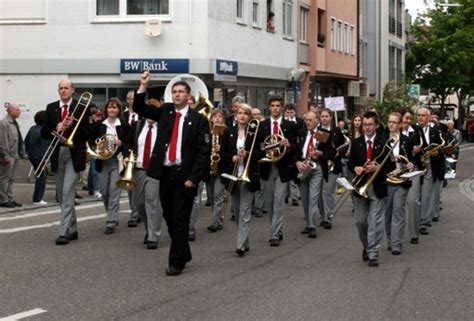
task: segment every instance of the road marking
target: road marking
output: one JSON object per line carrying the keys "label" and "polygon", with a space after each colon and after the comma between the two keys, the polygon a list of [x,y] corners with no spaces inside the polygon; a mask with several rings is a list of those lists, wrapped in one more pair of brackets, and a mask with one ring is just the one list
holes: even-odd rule
{"label": "road marking", "polygon": [[[8,234],[25,231],[35,229],[48,228],[60,224],[60,221],[54,221],[56,222],[36,225],[27,226],[0,230],[0,234]],[[96,219],[106,217],[106,213],[102,213],[104,214],[92,215],[94,216],[88,216],[77,218],[78,222]],[[2,321],[1,318],[0,321]]]}
{"label": "road marking", "polygon": [[[60,213],[60,208],[55,209],[41,212],[37,212],[28,214],[22,214],[14,216],[8,217],[0,217],[0,222],[5,221],[20,219],[33,217],[45,215],[54,214]],[[79,210],[86,209],[103,206],[102,202],[95,204],[90,204],[78,206],[76,208],[77,212]],[[128,203],[128,200],[122,200],[121,199],[120,204],[127,203]]]}
{"label": "road marking", "polygon": [[468,146],[470,147],[462,148],[461,146],[460,151],[464,151],[472,149],[474,149],[474,146]]}
{"label": "road marking", "polygon": [[13,321],[18,320],[36,315],[47,312],[48,311],[38,308],[35,309],[23,312],[9,316],[1,318],[0,317],[0,321]]}
{"label": "road marking", "polygon": [[474,201],[474,187],[473,189],[474,183],[474,176],[471,177],[464,180],[458,184],[458,188],[459,192],[468,198],[472,201]]}

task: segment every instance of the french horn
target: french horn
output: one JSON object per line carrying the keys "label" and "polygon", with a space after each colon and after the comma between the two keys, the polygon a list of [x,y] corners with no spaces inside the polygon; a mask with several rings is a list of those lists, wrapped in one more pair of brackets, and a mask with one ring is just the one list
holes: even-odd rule
{"label": "french horn", "polygon": [[118,147],[115,136],[111,134],[106,134],[101,137],[96,139],[95,144],[96,146],[94,151],[91,147],[88,142],[86,142],[87,154],[96,159],[103,160],[109,159],[114,156],[117,151]]}

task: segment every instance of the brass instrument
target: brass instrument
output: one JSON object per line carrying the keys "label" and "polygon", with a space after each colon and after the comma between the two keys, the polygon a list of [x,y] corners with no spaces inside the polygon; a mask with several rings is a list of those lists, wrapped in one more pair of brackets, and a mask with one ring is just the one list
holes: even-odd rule
{"label": "brass instrument", "polygon": [[[350,151],[350,148],[351,142],[350,138],[343,134],[345,141],[345,143],[340,146],[336,148],[336,153],[333,159],[335,159],[340,156],[343,151],[347,149],[346,154],[347,156]],[[328,168],[330,172],[333,172],[335,167],[335,162],[332,160],[328,160]]]}
{"label": "brass instrument", "polygon": [[[376,159],[372,160],[378,167],[373,173],[369,173],[370,176],[366,182],[361,186],[358,186],[362,183],[366,173],[362,173],[361,175],[354,177],[353,181],[351,182],[354,187],[354,191],[362,197],[368,198],[368,191],[377,176],[389,158],[392,154],[392,148],[389,143],[397,143],[399,138],[397,135],[388,139],[384,146],[382,151]],[[391,149],[384,158],[381,163],[377,163],[377,159],[379,157],[384,154],[386,148]]]}
{"label": "brass instrument", "polygon": [[439,135],[441,142],[441,144],[431,144],[422,150],[423,154],[421,156],[421,160],[422,162],[425,166],[425,171],[429,170],[431,165],[430,162],[430,158],[432,153],[441,149],[445,146],[445,140],[442,135],[441,131],[439,131]]}
{"label": "brass instrument", "polygon": [[279,129],[279,133],[270,135],[265,138],[264,142],[262,142],[260,148],[266,152],[266,156],[258,161],[260,163],[271,163],[276,162],[283,158],[288,148],[282,144],[285,138],[280,127]]}
{"label": "brass instrument", "polygon": [[248,135],[253,136],[251,147],[247,157],[246,165],[242,174],[239,178],[239,180],[247,182],[250,182],[250,179],[248,173],[253,153],[258,131],[260,121],[257,119],[250,119],[248,123],[246,134],[246,138]]}
{"label": "brass instrument", "polygon": [[442,152],[447,155],[449,156],[455,154],[457,149],[457,147],[455,143],[456,142],[456,138],[453,138],[448,144],[448,145],[442,148]]}
{"label": "brass instrument", "polygon": [[103,160],[109,159],[114,156],[117,151],[118,147],[115,136],[111,134],[106,134],[101,137],[96,139],[95,144],[96,146],[94,150],[90,147],[88,142],[86,142],[87,154],[91,156],[96,159]]}
{"label": "brass instrument", "polygon": [[134,165],[136,161],[134,155],[133,150],[130,150],[130,152],[128,162],[125,171],[122,177],[116,184],[120,189],[123,189],[129,191],[133,190],[136,186],[136,182],[133,179],[133,171]]}
{"label": "brass instrument", "polygon": [[213,105],[209,99],[204,96],[200,91],[199,93],[199,97],[197,101],[191,106],[192,109],[203,115],[203,116],[209,120],[210,118],[213,107]]}
{"label": "brass instrument", "polygon": [[[72,111],[67,117],[71,118],[77,122],[75,126],[67,139],[64,136],[67,129],[62,128],[58,131],[53,131],[52,134],[54,136],[35,172],[35,176],[38,177],[44,173],[46,166],[49,162],[49,161],[57,147],[60,143],[70,148],[74,147],[73,141],[78,128],[79,127],[84,116],[85,115],[92,100],[93,95],[89,92],[85,92],[81,94],[81,95],[76,105]],[[79,110],[81,111],[79,118],[74,117]],[[78,109],[82,107],[82,110]]]}
{"label": "brass instrument", "polygon": [[409,179],[400,176],[407,172],[407,170],[406,166],[409,162],[408,158],[402,155],[397,155],[399,156],[393,156],[396,164],[396,169],[387,174],[387,178],[386,179],[387,183],[394,185],[399,185],[407,181]]}
{"label": "brass instrument", "polygon": [[[297,175],[297,179],[301,181],[304,181],[307,177],[311,171],[317,167],[317,163],[311,159],[311,157],[307,155],[307,157],[303,162],[306,166],[304,170],[299,172]],[[317,149],[319,145],[320,142],[326,143],[329,137],[329,133],[320,131],[316,129],[316,131],[313,137],[315,139],[315,143],[313,149]]]}
{"label": "brass instrument", "polygon": [[216,175],[218,170],[218,162],[219,164],[221,158],[217,150],[216,151],[216,146],[219,145],[219,136],[223,134],[224,130],[228,126],[219,124],[215,124],[213,127],[212,132],[212,144],[210,160],[211,161],[210,166],[210,175]]}

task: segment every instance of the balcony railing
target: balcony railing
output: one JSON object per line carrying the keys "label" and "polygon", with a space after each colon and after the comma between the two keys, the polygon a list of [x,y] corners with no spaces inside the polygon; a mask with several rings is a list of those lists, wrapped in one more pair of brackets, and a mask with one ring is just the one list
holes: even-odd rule
{"label": "balcony railing", "polygon": [[389,18],[389,32],[394,35],[395,35],[400,38],[402,37],[403,33],[403,26],[402,22],[398,20],[393,16],[390,15]]}

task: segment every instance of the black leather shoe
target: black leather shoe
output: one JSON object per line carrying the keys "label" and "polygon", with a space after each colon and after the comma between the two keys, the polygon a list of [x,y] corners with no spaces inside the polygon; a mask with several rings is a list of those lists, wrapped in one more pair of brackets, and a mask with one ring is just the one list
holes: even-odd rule
{"label": "black leather shoe", "polygon": [[147,240],[146,248],[150,250],[154,250],[158,248],[158,242],[148,241]]}
{"label": "black leather shoe", "polygon": [[439,222],[439,217],[433,217],[432,221],[435,222]]}
{"label": "black leather shoe", "polygon": [[299,204],[297,200],[293,200],[292,202],[292,206],[299,206]]}
{"label": "black leather shoe", "polygon": [[137,225],[138,225],[136,221],[132,220],[129,220],[128,223],[128,227],[131,228],[137,227]]}
{"label": "black leather shoe", "polygon": [[310,228],[308,231],[308,237],[311,238],[315,238],[317,237],[316,232],[317,231],[313,228]]}
{"label": "black leather shoe", "polygon": [[325,229],[329,230],[332,229],[332,223],[330,222],[325,222],[324,226],[324,230]]}
{"label": "black leather shoe", "polygon": [[0,207],[10,208],[14,208],[16,206],[11,202],[4,202],[6,203],[2,203],[1,202]]}
{"label": "black leather shoe", "polygon": [[75,233],[70,233],[68,236],[68,240],[78,240],[78,232],[73,232]]}
{"label": "black leather shoe", "polygon": [[112,227],[106,227],[104,233],[105,234],[113,234],[114,232],[114,228]]}
{"label": "black leather shoe", "polygon": [[390,251],[392,250],[391,246],[389,245],[388,244],[387,250]]}
{"label": "black leather shoe", "polygon": [[254,216],[259,218],[263,216],[263,214],[262,210],[258,209],[257,208],[254,212],[253,216],[254,214]]}
{"label": "black leather shoe", "polygon": [[275,247],[279,246],[279,240],[277,239],[270,239],[270,241],[269,242],[271,247]]}
{"label": "black leather shoe", "polygon": [[236,253],[237,253],[239,257],[243,257],[245,254],[245,250],[240,249],[236,249]]}
{"label": "black leather shoe", "polygon": [[367,254],[366,250],[363,250],[362,255],[362,260],[365,262],[369,260],[368,254]]}
{"label": "black leather shoe", "polygon": [[205,204],[206,207],[210,207],[212,205],[210,201],[207,201]]}
{"label": "black leather shoe", "polygon": [[16,207],[22,207],[23,205],[22,204],[17,202],[14,200],[9,203],[11,203]]}
{"label": "black leather shoe", "polygon": [[379,263],[377,259],[369,259],[368,264],[369,267],[375,267],[379,266]]}
{"label": "black leather shoe", "polygon": [[281,241],[284,239],[282,232],[279,232],[278,236],[278,240]]}
{"label": "black leather shoe", "polygon": [[217,232],[218,228],[217,226],[213,225],[209,225],[207,228],[208,231],[213,233]]}
{"label": "black leather shoe", "polygon": [[171,276],[176,276],[181,274],[182,272],[182,268],[175,266],[171,266],[166,269],[166,275]]}
{"label": "black leather shoe", "polygon": [[58,245],[67,245],[69,242],[68,237],[64,236],[60,236],[55,240],[55,244]]}
{"label": "black leather shoe", "polygon": [[429,235],[428,229],[426,227],[422,227],[423,228],[420,228],[419,232],[421,233],[419,234],[425,235]]}
{"label": "black leather shoe", "polygon": [[327,222],[322,221],[319,225],[320,227],[324,227],[326,223]]}
{"label": "black leather shoe", "polygon": [[413,244],[418,244],[418,238],[411,238],[410,243]]}
{"label": "black leather shoe", "polygon": [[304,234],[308,234],[309,230],[310,229],[306,227],[299,233]]}
{"label": "black leather shoe", "polygon": [[250,251],[250,247],[246,247],[245,250],[245,252],[249,252]]}
{"label": "black leather shoe", "polygon": [[236,221],[235,215],[232,215],[230,220],[232,221]]}
{"label": "black leather shoe", "polygon": [[188,236],[188,241],[191,242],[195,241],[196,239],[196,234],[195,232],[193,233],[189,233]]}
{"label": "black leather shoe", "polygon": [[393,251],[392,249],[392,255],[400,255],[401,253],[401,251],[399,250],[394,249]]}

